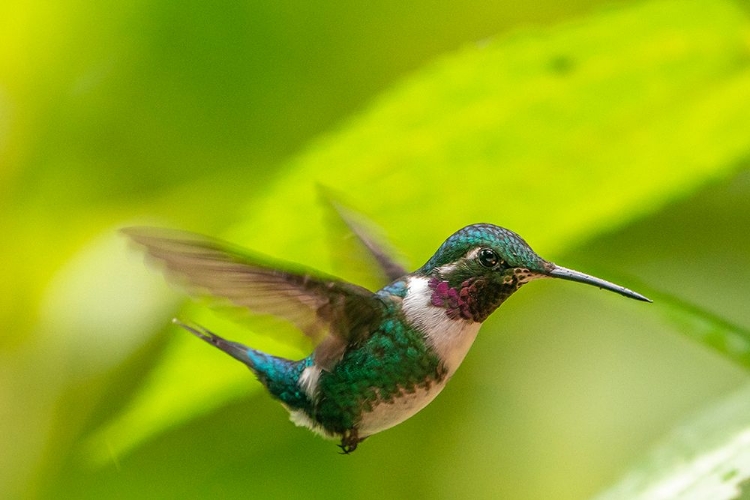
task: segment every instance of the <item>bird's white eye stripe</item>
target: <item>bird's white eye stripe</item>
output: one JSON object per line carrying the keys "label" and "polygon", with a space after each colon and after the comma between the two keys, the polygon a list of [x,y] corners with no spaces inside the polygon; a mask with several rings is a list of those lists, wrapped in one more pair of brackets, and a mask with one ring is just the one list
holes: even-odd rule
{"label": "bird's white eye stripe", "polygon": [[467,253],[465,258],[468,259],[472,259],[476,258],[477,255],[481,249],[482,248],[473,248]]}

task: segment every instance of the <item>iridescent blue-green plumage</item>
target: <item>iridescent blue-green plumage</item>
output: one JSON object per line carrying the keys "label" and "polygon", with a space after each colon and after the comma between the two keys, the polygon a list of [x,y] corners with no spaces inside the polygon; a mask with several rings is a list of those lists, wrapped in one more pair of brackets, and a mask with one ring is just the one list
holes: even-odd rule
{"label": "iridescent blue-green plumage", "polygon": [[514,232],[489,224],[469,225],[449,237],[427,263],[409,275],[351,221],[346,222],[393,282],[376,293],[338,279],[255,256],[239,248],[189,233],[129,227],[125,232],[193,292],[219,296],[259,314],[271,314],[287,320],[319,343],[310,356],[298,361],[282,359],[225,339],[201,327],[179,324],[197,336],[247,365],[272,395],[288,408],[294,421],[326,436],[339,438],[345,454],[353,451],[364,438],[404,421],[429,403],[442,389],[463,360],[483,321],[518,288],[534,278],[555,277],[596,285],[638,300],[649,300],[623,287],[544,261]]}
{"label": "iridescent blue-green plumage", "polygon": [[377,404],[391,404],[400,394],[413,394],[419,389],[429,389],[432,384],[442,382],[447,373],[439,358],[427,345],[424,335],[407,325],[396,313],[391,317],[387,317],[358,348],[348,350],[340,361],[330,372],[322,373],[317,389],[320,395],[312,411],[312,418],[322,424],[326,431],[335,434],[342,434],[356,427],[363,413],[372,412]]}
{"label": "iridescent blue-green plumage", "polygon": [[474,224],[463,228],[457,231],[452,235],[440,246],[436,252],[421,269],[427,271],[459,260],[465,253],[467,248],[488,247],[502,247],[502,254],[506,262],[513,267],[519,267],[542,270],[546,262],[538,256],[519,235],[507,229],[490,224]]}

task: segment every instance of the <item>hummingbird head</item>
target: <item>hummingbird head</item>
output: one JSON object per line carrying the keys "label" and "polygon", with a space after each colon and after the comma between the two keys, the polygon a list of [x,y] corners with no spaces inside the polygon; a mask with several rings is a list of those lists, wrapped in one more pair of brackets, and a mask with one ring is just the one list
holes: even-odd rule
{"label": "hummingbird head", "polygon": [[431,302],[433,306],[445,308],[448,316],[454,319],[464,319],[482,322],[505,300],[525,283],[537,278],[554,277],[594,285],[639,300],[650,301],[643,296],[618,285],[575,271],[567,269],[545,260],[535,253],[521,237],[512,231],[490,224],[474,224],[461,229],[448,238],[426,264],[416,272],[428,278],[431,291]]}

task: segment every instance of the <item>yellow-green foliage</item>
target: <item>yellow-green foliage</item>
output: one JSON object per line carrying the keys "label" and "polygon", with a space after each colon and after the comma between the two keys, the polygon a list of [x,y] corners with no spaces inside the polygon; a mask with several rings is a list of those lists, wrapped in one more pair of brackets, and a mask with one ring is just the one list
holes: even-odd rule
{"label": "yellow-green foliage", "polygon": [[[403,497],[577,498],[595,493],[687,410],[746,380],[750,346],[747,329],[749,181],[743,171],[750,156],[750,21],[740,5],[726,0],[637,0],[548,26],[526,27],[445,53],[390,85],[363,108],[358,100],[383,85],[382,72],[369,72],[373,52],[396,73],[422,49],[363,45],[368,29],[390,34],[382,16],[341,12],[347,2],[294,6],[289,2],[150,2],[90,4],[69,0],[37,13],[23,1],[0,7],[0,226],[6,239],[0,250],[0,324],[0,401],[0,428],[11,429],[0,443],[0,492],[77,497],[196,496],[360,498]],[[560,282],[530,284],[490,319],[461,369],[441,397],[413,419],[368,441],[344,462],[330,445],[292,427],[242,366],[168,324],[173,314],[204,324],[224,336],[282,356],[301,357],[311,350],[304,340],[272,323],[252,327],[192,302],[178,310],[182,295],[169,291],[115,235],[117,226],[154,218],[182,228],[219,232],[233,243],[360,282],[364,274],[346,244],[330,237],[320,186],[372,219],[413,268],[422,264],[451,232],[471,222],[491,222],[517,231],[545,258],[622,282],[657,299],[651,307]],[[730,490],[746,478],[745,405],[727,404],[705,418],[728,432],[692,446],[693,465],[739,443],[739,459],[720,461],[718,485]],[[666,460],[649,462],[605,498],[631,498],[661,481],[681,480],[679,438],[666,443]],[[266,33],[300,33],[312,12],[321,18],[311,52],[266,39]],[[349,64],[368,91],[330,92],[329,80]],[[351,37],[347,64],[328,59]],[[528,3],[500,2],[509,17]],[[705,429],[702,419],[687,432]]]}

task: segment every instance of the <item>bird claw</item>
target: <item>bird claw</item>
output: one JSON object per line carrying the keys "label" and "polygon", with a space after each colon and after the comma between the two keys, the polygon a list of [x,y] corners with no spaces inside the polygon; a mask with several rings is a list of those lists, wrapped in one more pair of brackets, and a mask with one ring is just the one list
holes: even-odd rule
{"label": "bird claw", "polygon": [[337,446],[342,450],[339,454],[347,455],[355,451],[359,443],[364,440],[364,438],[360,439],[356,428],[345,431],[341,439],[341,443]]}

